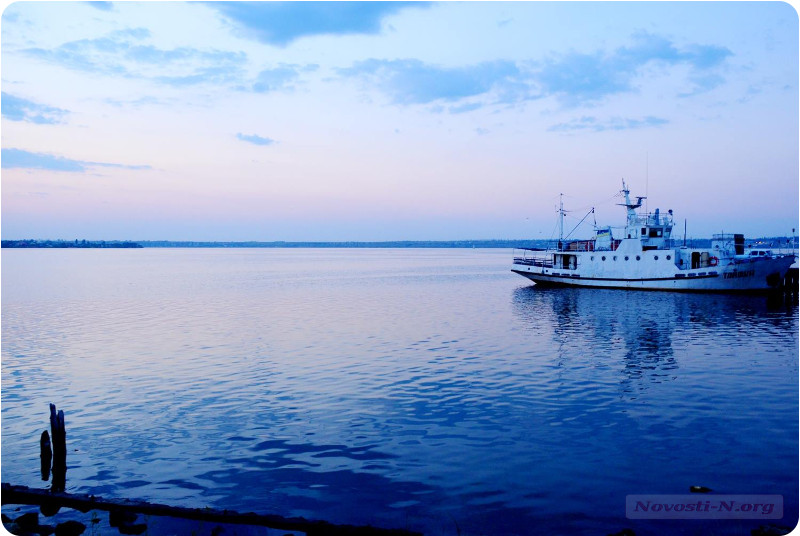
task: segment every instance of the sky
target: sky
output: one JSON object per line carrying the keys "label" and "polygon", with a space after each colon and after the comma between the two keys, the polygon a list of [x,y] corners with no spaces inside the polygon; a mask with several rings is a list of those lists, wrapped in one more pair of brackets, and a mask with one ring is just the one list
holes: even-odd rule
{"label": "sky", "polygon": [[[647,195],[646,209],[674,210],[676,227],[686,224],[689,237],[706,237],[718,232],[741,232],[751,237],[789,235],[798,225],[798,63],[798,16],[792,5],[776,2],[91,2],[16,2],[5,7],[0,24],[1,124],[1,233],[3,239],[346,241],[510,239],[557,238],[557,206],[563,198],[567,233],[594,207],[589,224],[623,226],[626,217],[618,196],[624,178],[633,195]],[[571,236],[587,237],[593,227],[583,224]]]}

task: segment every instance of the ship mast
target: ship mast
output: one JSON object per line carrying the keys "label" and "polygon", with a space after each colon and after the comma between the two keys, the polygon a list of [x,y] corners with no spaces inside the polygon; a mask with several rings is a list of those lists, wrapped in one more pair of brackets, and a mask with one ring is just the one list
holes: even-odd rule
{"label": "ship mast", "polygon": [[624,196],[625,203],[620,204],[618,205],[626,207],[628,224],[632,225],[636,223],[637,217],[635,209],[641,207],[643,199],[646,199],[646,196],[636,196],[637,200],[637,203],[632,203],[630,199],[630,192],[625,183],[624,178],[622,181],[622,188],[621,192]]}
{"label": "ship mast", "polygon": [[558,248],[560,251],[563,247],[563,239],[564,231],[563,233],[564,221],[564,216],[565,212],[563,206],[563,193],[560,193],[559,222],[559,237]]}

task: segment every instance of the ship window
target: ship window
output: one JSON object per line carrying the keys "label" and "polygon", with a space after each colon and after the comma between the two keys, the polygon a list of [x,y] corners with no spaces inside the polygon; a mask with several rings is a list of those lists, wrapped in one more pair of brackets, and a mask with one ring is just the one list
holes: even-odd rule
{"label": "ship window", "polygon": [[667,255],[666,258],[666,260],[671,260],[671,256],[669,255]]}
{"label": "ship window", "polygon": [[646,236],[647,230],[646,228],[642,228],[641,231],[642,236]]}
{"label": "ship window", "polygon": [[654,238],[663,236],[662,235],[662,229],[660,228],[651,228],[649,233],[649,237]]}
{"label": "ship window", "polygon": [[592,260],[594,260],[594,256],[590,256],[590,260],[594,261]]}
{"label": "ship window", "polygon": [[629,259],[629,257],[627,256],[625,256],[625,260],[628,261]]}
{"label": "ship window", "polygon": [[637,262],[638,261],[640,260],[640,256],[637,255],[636,258]]}
{"label": "ship window", "polygon": [[613,256],[613,260],[616,261],[617,260],[617,256]]}
{"label": "ship window", "polygon": [[605,255],[604,257],[603,255],[601,258],[602,261],[605,261],[606,259]]}
{"label": "ship window", "polygon": [[654,260],[658,260],[659,257],[656,255],[655,257],[654,255]]}

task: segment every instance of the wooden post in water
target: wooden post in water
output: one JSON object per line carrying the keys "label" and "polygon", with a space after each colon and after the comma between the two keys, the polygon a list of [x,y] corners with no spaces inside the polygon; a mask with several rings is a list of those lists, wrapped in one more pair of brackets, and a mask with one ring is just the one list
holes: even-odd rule
{"label": "wooden post in water", "polygon": [[51,432],[53,451],[53,462],[52,471],[53,475],[52,486],[52,490],[57,492],[65,490],[66,467],[66,439],[64,415],[63,409],[56,412],[56,406],[50,403],[50,416]]}
{"label": "wooden post in water", "polygon": [[50,477],[50,471],[52,458],[52,454],[50,436],[46,430],[42,432],[40,440],[40,453],[41,479],[44,481],[48,481]]}

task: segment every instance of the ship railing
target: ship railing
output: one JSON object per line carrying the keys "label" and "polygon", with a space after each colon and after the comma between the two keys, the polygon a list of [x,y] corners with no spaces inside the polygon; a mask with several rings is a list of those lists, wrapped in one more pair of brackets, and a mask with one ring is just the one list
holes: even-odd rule
{"label": "ship railing", "polygon": [[673,216],[668,213],[659,213],[657,216],[656,213],[639,213],[633,221],[629,220],[629,222],[638,225],[642,225],[649,226],[653,225],[660,226],[673,226]]}
{"label": "ship railing", "polygon": [[552,252],[548,253],[546,250],[530,249],[515,249],[514,251],[513,264],[539,267],[552,268],[554,265]]}
{"label": "ship railing", "polygon": [[577,240],[566,243],[562,251],[569,252],[581,252],[594,251],[595,247],[595,240]]}

